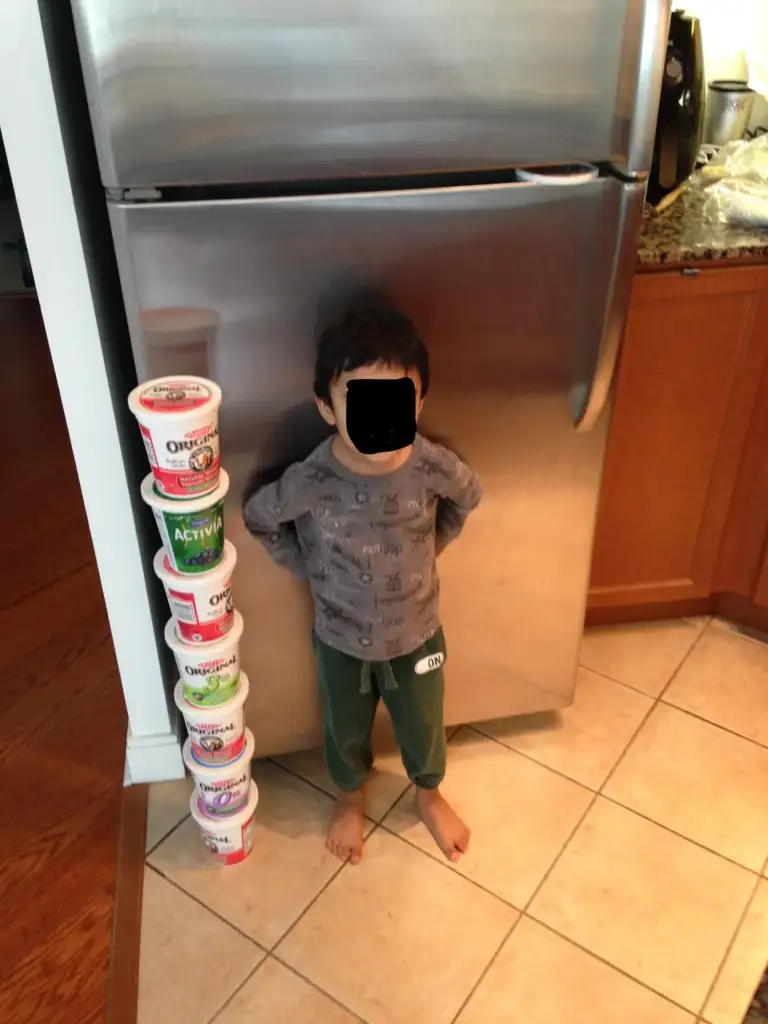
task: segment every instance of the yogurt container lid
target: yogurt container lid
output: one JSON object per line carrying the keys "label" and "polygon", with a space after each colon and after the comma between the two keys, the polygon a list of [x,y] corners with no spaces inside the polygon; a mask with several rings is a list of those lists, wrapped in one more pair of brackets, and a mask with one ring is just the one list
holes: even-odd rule
{"label": "yogurt container lid", "polygon": [[166,552],[164,548],[160,548],[153,559],[153,569],[158,578],[170,587],[183,586],[185,590],[208,589],[215,589],[233,573],[237,560],[236,548],[232,542],[225,540],[222,560],[218,565],[201,573],[190,575],[178,573],[172,568]]}
{"label": "yogurt container lid", "polygon": [[251,730],[245,729],[246,744],[244,750],[237,759],[224,765],[211,766],[202,764],[196,760],[192,752],[191,740],[187,739],[183,745],[182,754],[187,769],[195,776],[207,779],[220,778],[230,776],[241,770],[244,765],[253,759],[255,748],[255,742]]}
{"label": "yogurt container lid", "polygon": [[243,620],[239,611],[235,610],[233,624],[230,630],[220,638],[206,643],[191,644],[184,641],[178,636],[175,626],[175,621],[172,617],[167,623],[164,630],[165,643],[173,651],[187,657],[198,654],[205,660],[211,659],[224,652],[239,641],[243,631]]}
{"label": "yogurt container lid", "polygon": [[161,511],[178,514],[199,512],[212,506],[224,498],[229,490],[229,475],[222,469],[220,473],[219,483],[216,489],[204,495],[190,498],[171,499],[161,495],[156,489],[153,474],[148,474],[141,483],[141,497],[148,505]]}
{"label": "yogurt container lid", "polygon": [[204,814],[200,808],[197,791],[193,792],[190,799],[190,809],[192,816],[199,826],[208,829],[214,828],[221,831],[232,829],[240,829],[251,819],[257,807],[259,796],[256,783],[251,780],[247,804],[242,809],[225,817],[212,818]]}
{"label": "yogurt container lid", "polygon": [[231,713],[240,709],[247,698],[249,690],[249,681],[245,672],[240,671],[238,691],[229,701],[210,707],[199,707],[188,703],[183,697],[183,684],[180,678],[174,688],[174,700],[185,719],[199,723],[215,721],[227,718]]}
{"label": "yogurt container lid", "polygon": [[129,407],[135,416],[145,418],[154,414],[162,416],[164,420],[176,422],[192,416],[198,418],[203,411],[214,413],[221,403],[222,393],[217,383],[201,377],[180,375],[160,377],[140,384],[129,393],[128,400]]}

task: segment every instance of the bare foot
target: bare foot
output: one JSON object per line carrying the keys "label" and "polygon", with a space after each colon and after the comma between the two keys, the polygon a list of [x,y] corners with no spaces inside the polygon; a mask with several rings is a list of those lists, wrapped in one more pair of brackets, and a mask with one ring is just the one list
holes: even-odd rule
{"label": "bare foot", "polygon": [[438,790],[417,789],[417,801],[422,820],[449,861],[455,862],[468,850],[471,832]]}
{"label": "bare foot", "polygon": [[339,793],[330,824],[326,842],[327,849],[341,860],[357,866],[362,858],[364,813],[365,803],[364,791],[361,789],[351,793]]}

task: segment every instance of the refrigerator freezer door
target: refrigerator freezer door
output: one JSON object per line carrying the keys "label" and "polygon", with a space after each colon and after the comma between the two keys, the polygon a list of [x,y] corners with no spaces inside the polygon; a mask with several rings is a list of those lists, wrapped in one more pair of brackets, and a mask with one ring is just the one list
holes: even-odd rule
{"label": "refrigerator freezer door", "polygon": [[103,181],[109,187],[180,185],[348,177],[604,160],[638,170],[648,170],[658,98],[670,0],[420,0],[216,0],[72,0]]}
{"label": "refrigerator freezer door", "polygon": [[245,621],[241,658],[252,682],[248,716],[260,755],[308,746],[319,737],[310,637],[311,608],[305,587],[274,566],[241,524],[240,497],[271,470],[309,454],[325,433],[311,398],[315,325],[360,285],[376,284],[415,321],[430,347],[432,382],[422,424],[424,432],[452,446],[478,470],[486,495],[458,541],[440,558],[441,606],[448,642],[448,722],[481,720],[565,706],[572,698],[583,618],[607,417],[602,415],[584,433],[575,429],[574,396],[587,396],[600,360],[606,311],[615,276],[619,224],[642,205],[642,191],[608,178],[577,186],[514,185],[247,201],[112,206],[111,213],[139,377],[191,369],[214,377],[224,390],[221,429],[222,458],[232,482],[224,529],[239,551],[233,595]]}

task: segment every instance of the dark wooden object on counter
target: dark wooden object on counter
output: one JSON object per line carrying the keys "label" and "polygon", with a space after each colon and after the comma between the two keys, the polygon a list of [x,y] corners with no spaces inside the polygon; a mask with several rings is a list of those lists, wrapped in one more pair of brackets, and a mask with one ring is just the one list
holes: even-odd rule
{"label": "dark wooden object on counter", "polygon": [[4,913],[0,934],[0,1021],[16,1024],[102,1024],[106,1013],[110,946],[116,883],[126,735],[126,714],[97,570],[62,410],[39,311],[33,299],[0,300],[0,355],[3,367],[1,421],[6,439],[0,480],[3,551],[1,608],[3,690],[0,708],[0,780],[5,810],[0,816],[0,903]]}
{"label": "dark wooden object on counter", "polygon": [[[763,563],[768,533],[768,265],[636,275],[618,377],[597,528],[589,604],[589,621],[612,621],[716,610],[726,603],[733,616],[735,596],[745,605],[768,606],[768,564]],[[738,618],[749,620],[746,608],[740,606]]]}

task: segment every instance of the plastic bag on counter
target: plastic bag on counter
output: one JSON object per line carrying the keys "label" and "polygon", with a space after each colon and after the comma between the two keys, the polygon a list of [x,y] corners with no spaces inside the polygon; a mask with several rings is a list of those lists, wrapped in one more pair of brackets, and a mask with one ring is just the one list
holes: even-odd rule
{"label": "plastic bag on counter", "polygon": [[758,228],[768,228],[768,180],[762,182],[745,178],[735,178],[727,177],[718,181],[707,190],[708,194],[702,209],[704,217],[712,224],[738,224]]}
{"label": "plastic bag on counter", "polygon": [[691,185],[697,189],[701,189],[704,199],[702,210],[703,219],[711,225],[738,225],[757,229],[768,228],[768,135],[762,135],[749,141],[739,141],[726,144],[711,161],[692,176]]}
{"label": "plastic bag on counter", "polygon": [[763,134],[751,140],[731,142],[721,147],[716,156],[691,177],[693,185],[705,185],[727,178],[744,179],[768,184],[768,134]]}

